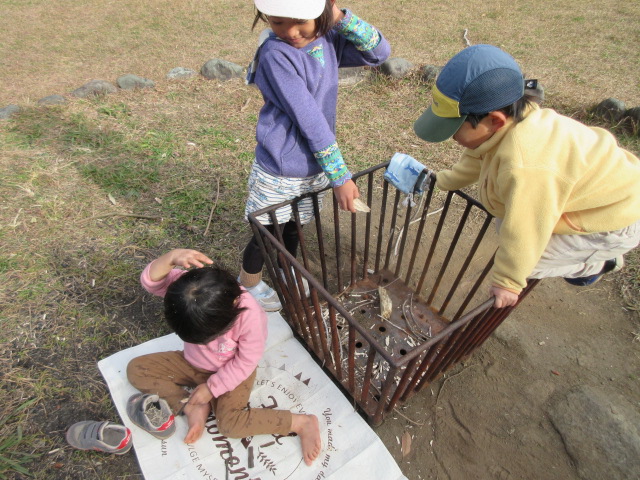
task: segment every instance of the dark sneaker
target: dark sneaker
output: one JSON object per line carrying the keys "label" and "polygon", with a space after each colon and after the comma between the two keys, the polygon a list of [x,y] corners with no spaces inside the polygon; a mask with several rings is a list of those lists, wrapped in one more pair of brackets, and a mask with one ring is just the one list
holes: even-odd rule
{"label": "dark sneaker", "polygon": [[132,448],[132,442],[131,431],[126,427],[106,421],[101,422],[93,421],[82,421],[72,425],[67,431],[66,435],[66,439],[69,444],[75,448],[82,450],[93,450],[120,455],[127,453]]}
{"label": "dark sneaker", "polygon": [[612,273],[621,270],[624,265],[624,261],[623,256],[619,256],[615,258],[606,261],[600,273],[591,275],[589,276],[573,278],[564,278],[565,281],[572,285],[577,286],[587,286],[592,285],[596,283],[601,279],[604,274],[608,273]]}
{"label": "dark sneaker", "polygon": [[127,402],[127,413],[132,422],[147,432],[159,439],[166,439],[175,433],[176,427],[175,428],[174,416],[167,402],[163,399],[156,395],[138,393],[131,396]]}

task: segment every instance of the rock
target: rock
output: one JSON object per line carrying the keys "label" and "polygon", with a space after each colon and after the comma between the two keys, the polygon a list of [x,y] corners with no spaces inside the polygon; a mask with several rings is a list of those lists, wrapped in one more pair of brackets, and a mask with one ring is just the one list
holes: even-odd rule
{"label": "rock", "polygon": [[405,76],[413,69],[414,65],[403,58],[395,57],[387,60],[380,66],[380,70],[385,74],[394,78],[401,78]]}
{"label": "rock", "polygon": [[228,61],[220,59],[211,59],[202,66],[200,73],[207,79],[215,79],[225,81],[235,77],[242,77],[244,69],[238,65]]}
{"label": "rock", "polygon": [[40,105],[59,105],[67,103],[67,102],[66,98],[61,95],[55,94],[54,95],[50,95],[46,97],[41,98],[37,103]]}
{"label": "rock", "polygon": [[366,78],[368,71],[361,67],[347,67],[345,68],[341,68],[337,71],[339,72],[338,79],[339,86],[354,85],[360,82]]}
{"label": "rock", "polygon": [[613,123],[618,123],[624,116],[626,109],[624,102],[614,98],[609,98],[604,100],[599,104],[595,107],[594,112],[596,115],[604,119]]}
{"label": "rock", "polygon": [[180,67],[175,67],[167,74],[166,78],[169,79],[186,78],[194,76],[197,72],[191,69]]}
{"label": "rock", "polygon": [[553,401],[548,413],[553,424],[560,434],[568,453],[575,463],[579,476],[584,479],[605,478],[609,480],[637,478],[640,467],[640,414],[637,408],[622,396],[588,386],[581,386],[571,391],[566,395]]}
{"label": "rock", "polygon": [[640,107],[634,107],[625,111],[624,116],[624,123],[629,127],[630,131],[636,135],[640,135]]}
{"label": "rock", "polygon": [[0,109],[0,119],[8,119],[14,114],[20,111],[20,107],[17,105],[12,104],[7,106]]}
{"label": "rock", "polygon": [[133,74],[127,74],[117,78],[116,83],[121,89],[130,90],[146,88],[154,88],[155,84],[152,80],[146,79]]}
{"label": "rock", "polygon": [[432,65],[426,65],[422,70],[422,80],[426,83],[434,83],[441,69],[440,67]]}
{"label": "rock", "polygon": [[71,95],[81,98],[85,98],[98,95],[103,95],[117,92],[117,88],[109,82],[102,80],[93,80],[73,91]]}

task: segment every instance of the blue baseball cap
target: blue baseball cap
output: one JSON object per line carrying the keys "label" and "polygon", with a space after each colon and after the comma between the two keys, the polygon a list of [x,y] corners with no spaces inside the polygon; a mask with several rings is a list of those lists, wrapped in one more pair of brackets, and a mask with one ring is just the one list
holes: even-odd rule
{"label": "blue baseball cap", "polygon": [[463,50],[450,59],[439,74],[432,89],[433,103],[418,119],[414,124],[414,132],[421,138],[430,142],[441,142],[454,135],[469,114],[485,114],[511,105],[524,96],[524,78],[518,65],[512,57],[497,47],[490,45],[473,45]]}

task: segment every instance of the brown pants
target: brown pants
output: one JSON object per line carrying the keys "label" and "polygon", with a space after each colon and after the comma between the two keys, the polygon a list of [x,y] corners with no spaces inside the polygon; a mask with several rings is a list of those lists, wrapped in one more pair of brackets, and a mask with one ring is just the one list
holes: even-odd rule
{"label": "brown pants", "polygon": [[[127,376],[130,383],[143,393],[156,394],[168,402],[174,413],[178,412],[183,405],[182,400],[190,395],[183,387],[194,387],[207,381],[214,372],[203,370],[193,366],[186,361],[182,350],[149,354],[135,358],[127,365]],[[212,399],[211,404],[216,416],[220,433],[231,438],[241,438],[261,434],[272,434],[287,435],[291,433],[292,415],[291,411],[260,408],[251,408],[247,405],[256,374],[256,370],[234,390]]]}

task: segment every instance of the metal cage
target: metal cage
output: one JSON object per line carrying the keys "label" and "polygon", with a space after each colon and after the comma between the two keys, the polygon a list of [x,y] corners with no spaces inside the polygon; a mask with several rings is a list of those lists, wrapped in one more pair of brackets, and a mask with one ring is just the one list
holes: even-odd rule
{"label": "metal cage", "polygon": [[[382,178],[387,162],[353,175],[363,199],[372,210],[368,213],[340,212],[330,190],[324,200],[333,206],[320,210],[321,191],[251,213],[249,221],[263,251],[268,272],[283,305],[283,315],[298,337],[315,356],[317,360],[357,403],[372,425],[380,425],[386,414],[437,379],[448,369],[478,348],[517,306],[499,309],[492,307],[493,299],[486,299],[488,284],[484,281],[492,265],[496,246],[495,231],[489,227],[493,218],[477,201],[460,191],[441,192],[434,188],[434,180],[415,205],[402,199],[406,196]],[[297,258],[285,249],[280,227],[272,234],[256,218],[266,213],[277,227],[276,209],[291,204],[300,241]],[[297,205],[306,197],[313,203],[315,218],[302,228]],[[520,295],[519,303],[534,287],[538,281],[531,281]]]}

